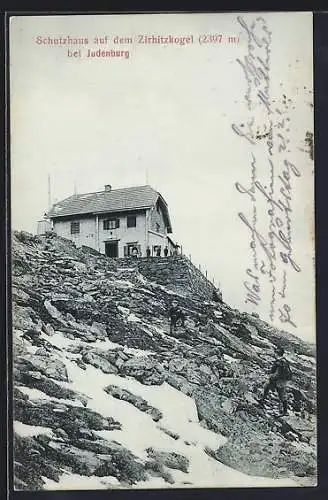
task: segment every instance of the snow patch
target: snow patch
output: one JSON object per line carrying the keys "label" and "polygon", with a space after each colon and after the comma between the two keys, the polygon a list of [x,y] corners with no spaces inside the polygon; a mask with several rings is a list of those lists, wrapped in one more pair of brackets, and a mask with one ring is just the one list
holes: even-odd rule
{"label": "snow patch", "polygon": [[52,429],[47,427],[39,426],[34,426],[25,424],[19,421],[15,420],[13,423],[13,428],[15,433],[16,432],[19,436],[24,437],[28,437],[40,435],[40,434],[47,435],[50,437],[53,437]]}
{"label": "snow patch", "polygon": [[19,386],[19,390],[24,394],[28,396],[30,400],[38,400],[42,399],[51,400],[51,397],[39,390],[34,388],[30,388],[25,386]]}
{"label": "snow patch", "polygon": [[[73,346],[75,347],[79,346],[83,347],[86,346],[90,347],[90,343],[78,338],[74,340],[67,338],[62,332],[58,331],[53,336],[49,337],[44,333],[40,336],[48,342],[57,347],[64,350],[69,347]],[[122,345],[112,342],[108,339],[103,340],[99,339],[92,343],[92,346],[97,348],[104,349],[104,350],[122,348]],[[62,356],[62,353],[59,354]]]}
{"label": "snow patch", "polygon": [[[140,287],[139,289],[138,287],[138,292],[140,292],[144,293],[148,295],[155,296],[153,297],[157,296],[152,292],[149,290],[142,287]],[[143,283],[143,280],[139,280],[142,281]]]}
{"label": "snow patch", "polygon": [[43,333],[40,336],[41,339],[45,340],[54,346],[59,348],[60,349],[64,349],[66,348],[72,344],[72,340],[66,337],[60,332],[55,332],[55,334],[49,337],[47,334]]}
{"label": "snow patch", "polygon": [[123,352],[130,354],[136,357],[140,357],[147,356],[155,354],[154,351],[145,350],[141,350],[141,349],[125,347]]}
{"label": "snow patch", "polygon": [[50,490],[67,490],[71,489],[78,490],[109,489],[113,486],[121,485],[120,484],[116,477],[110,476],[99,477],[95,476],[83,476],[76,474],[70,473],[64,473],[60,478],[59,482],[54,481],[44,476],[41,476],[45,483],[45,489]]}
{"label": "snow patch", "polygon": [[141,321],[135,314],[131,313],[128,317],[127,320],[130,322],[136,323],[134,322],[140,323]]}
{"label": "snow patch", "polygon": [[[188,474],[175,470],[169,470],[175,482],[173,487],[232,487],[267,486],[296,486],[294,482],[288,479],[274,480],[252,477],[234,470],[222,464],[205,453],[204,448],[217,449],[226,442],[226,437],[204,428],[199,424],[196,406],[194,400],[182,393],[165,382],[160,386],[146,386],[131,378],[123,378],[117,375],[100,373],[95,367],[89,366],[85,371],[68,361],[67,367],[71,381],[71,387],[83,393],[89,397],[88,407],[106,417],[111,416],[121,423],[123,429],[110,431],[104,430],[95,432],[103,438],[116,441],[143,460],[147,458],[146,448],[151,447],[164,451],[180,453],[188,459],[190,464]],[[106,393],[103,388],[110,384],[123,388],[144,399],[151,405],[162,412],[163,418],[157,423],[152,420],[151,416],[139,410],[129,403],[114,398]],[[152,478],[147,481],[138,483],[137,488],[154,488],[171,487],[158,478]],[[178,435],[179,439],[175,440],[161,430],[162,426]],[[96,387],[94,383],[95,379],[99,380]],[[139,431],[146,428],[146,432]]]}
{"label": "snow patch", "polygon": [[19,386],[19,390],[24,394],[28,396],[30,400],[38,401],[43,400],[49,401],[52,402],[56,402],[59,404],[64,404],[72,406],[81,407],[83,407],[82,401],[78,400],[74,400],[62,398],[51,397],[45,393],[37,389],[23,386]]}

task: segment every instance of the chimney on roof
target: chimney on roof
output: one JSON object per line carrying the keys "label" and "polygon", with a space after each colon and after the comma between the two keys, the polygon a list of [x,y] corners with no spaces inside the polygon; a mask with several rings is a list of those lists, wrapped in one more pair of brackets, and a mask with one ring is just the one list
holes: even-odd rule
{"label": "chimney on roof", "polygon": [[113,187],[109,184],[106,184],[105,186],[105,190],[106,192],[110,192],[112,188]]}

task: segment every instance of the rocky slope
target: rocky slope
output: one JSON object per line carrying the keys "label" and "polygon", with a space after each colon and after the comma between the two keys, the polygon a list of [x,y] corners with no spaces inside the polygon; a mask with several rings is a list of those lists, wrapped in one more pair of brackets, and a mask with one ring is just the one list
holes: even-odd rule
{"label": "rocky slope", "polygon": [[[13,234],[12,264],[14,387],[14,409],[15,489],[61,489],[254,486],[291,486],[316,484],[316,431],[315,348],[297,338],[277,331],[254,315],[242,314],[223,303],[207,302],[188,292],[183,293],[148,280],[127,260],[126,266],[86,248],[77,249],[71,242],[53,235],[41,238],[22,232]],[[289,416],[278,418],[278,399],[273,394],[263,411],[257,405],[273,356],[273,347],[279,344],[285,347],[294,375],[289,387]],[[188,318],[186,328],[175,337],[168,335],[167,310],[174,297],[184,309]]]}

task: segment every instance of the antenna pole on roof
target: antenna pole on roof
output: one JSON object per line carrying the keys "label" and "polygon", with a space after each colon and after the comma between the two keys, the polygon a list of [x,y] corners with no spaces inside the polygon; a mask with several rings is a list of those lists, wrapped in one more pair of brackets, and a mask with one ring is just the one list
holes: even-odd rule
{"label": "antenna pole on roof", "polygon": [[145,173],[146,179],[146,185],[150,184],[149,183],[149,179],[148,170],[147,168]]}
{"label": "antenna pole on roof", "polygon": [[77,187],[76,180],[74,180],[74,195],[77,195]]}
{"label": "antenna pole on roof", "polygon": [[50,174],[48,174],[48,210],[52,209],[51,208],[51,181]]}

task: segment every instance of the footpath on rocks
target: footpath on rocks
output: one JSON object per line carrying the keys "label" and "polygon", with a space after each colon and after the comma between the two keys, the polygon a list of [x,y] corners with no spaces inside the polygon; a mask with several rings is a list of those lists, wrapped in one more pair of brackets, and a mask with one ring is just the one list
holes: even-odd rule
{"label": "footpath on rocks", "polygon": [[[88,248],[78,248],[71,242],[52,234],[42,237],[16,231],[12,237],[12,319],[14,423],[14,462],[15,490],[68,489],[159,488],[247,486],[291,486],[316,484],[316,371],[315,347],[289,334],[277,330],[255,316],[240,312],[223,303],[207,301],[186,290],[174,290],[174,275],[170,288],[149,280],[130,262],[125,266]],[[276,345],[284,346],[294,376],[288,387],[289,415],[278,418],[278,395],[271,394],[265,409],[259,408],[258,401],[266,381]],[[168,310],[174,298],[187,314],[186,327],[178,331],[175,337],[169,335]]]}

